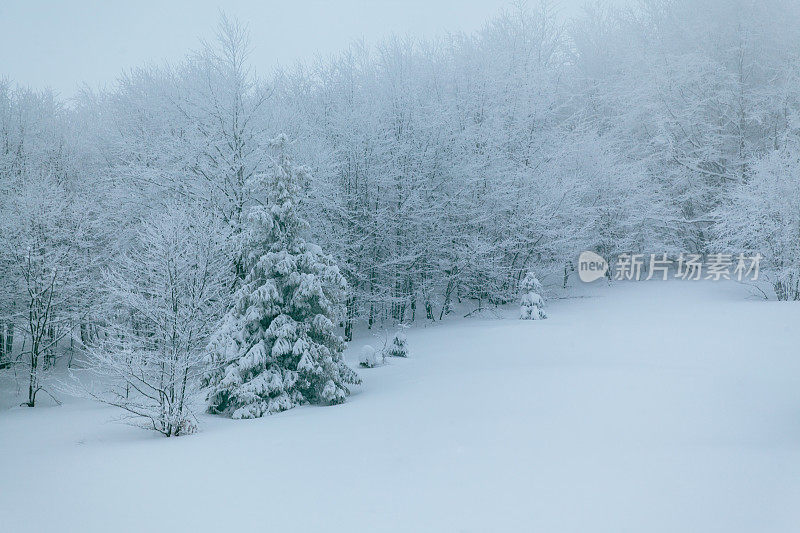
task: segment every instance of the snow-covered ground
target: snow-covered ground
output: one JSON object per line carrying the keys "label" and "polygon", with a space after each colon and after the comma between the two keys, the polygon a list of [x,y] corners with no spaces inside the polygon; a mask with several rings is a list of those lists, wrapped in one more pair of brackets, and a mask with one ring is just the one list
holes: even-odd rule
{"label": "snow-covered ground", "polygon": [[[747,532],[800,532],[800,305],[756,300],[741,285],[682,282],[639,282],[598,288],[594,297],[551,301],[548,321],[506,320],[466,319],[408,331],[411,359],[392,359],[387,366],[360,371],[365,383],[343,406],[301,408],[260,420],[238,421],[202,416],[200,433],[171,440],[108,421],[116,411],[75,399],[60,407],[16,408],[0,412],[0,531],[330,531]],[[347,355],[352,362],[369,337],[353,341]]]}

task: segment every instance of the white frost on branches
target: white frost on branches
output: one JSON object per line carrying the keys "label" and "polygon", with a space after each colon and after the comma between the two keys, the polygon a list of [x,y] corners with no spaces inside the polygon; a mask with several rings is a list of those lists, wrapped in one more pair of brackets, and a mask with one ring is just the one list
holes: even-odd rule
{"label": "white frost on branches", "polygon": [[209,335],[220,319],[228,289],[228,257],[225,251],[228,232],[205,212],[172,204],[166,211],[143,222],[131,250],[114,261],[105,276],[106,314],[108,318],[102,335],[90,347],[84,362],[97,378],[87,392],[94,398],[125,410],[132,422],[170,437],[192,432],[195,428],[193,406],[196,400],[205,348]]}

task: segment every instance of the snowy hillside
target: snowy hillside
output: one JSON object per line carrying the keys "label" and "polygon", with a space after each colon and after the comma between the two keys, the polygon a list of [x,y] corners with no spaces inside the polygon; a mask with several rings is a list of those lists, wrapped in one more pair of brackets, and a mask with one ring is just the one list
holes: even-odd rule
{"label": "snowy hillside", "polygon": [[[506,320],[460,319],[434,327],[409,329],[410,356],[373,369],[358,369],[364,383],[345,404],[329,407],[302,407],[262,419],[239,421],[202,415],[198,434],[171,440],[109,421],[118,411],[73,398],[60,407],[14,408],[0,413],[0,531],[51,531],[334,531],[751,532],[797,532],[800,520],[800,307],[786,302],[765,302],[750,297],[742,285],[682,282],[642,282],[600,287],[595,297],[553,301],[545,321]],[[358,334],[345,355],[353,368],[361,347],[375,339]]]}

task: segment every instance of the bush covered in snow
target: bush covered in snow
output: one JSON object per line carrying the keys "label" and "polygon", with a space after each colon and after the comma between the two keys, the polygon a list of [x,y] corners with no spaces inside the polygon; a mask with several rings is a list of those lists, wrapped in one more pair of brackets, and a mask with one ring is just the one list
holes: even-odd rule
{"label": "bush covered in snow", "polygon": [[531,270],[523,279],[520,284],[520,289],[522,294],[520,304],[520,318],[528,320],[546,319],[547,315],[544,309],[544,300],[541,295],[542,289],[542,285]]}
{"label": "bush covered in snow", "polygon": [[370,345],[364,345],[360,352],[359,359],[359,363],[362,367],[371,368],[381,365],[384,361],[383,353],[377,350]]}

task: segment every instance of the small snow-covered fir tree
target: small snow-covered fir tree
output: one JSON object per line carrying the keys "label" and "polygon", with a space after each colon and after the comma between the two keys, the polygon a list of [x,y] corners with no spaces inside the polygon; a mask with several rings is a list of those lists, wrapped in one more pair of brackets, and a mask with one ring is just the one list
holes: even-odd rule
{"label": "small snow-covered fir tree", "polygon": [[251,185],[268,195],[269,201],[249,209],[245,249],[249,269],[247,275],[235,293],[233,306],[210,344],[204,383],[208,388],[209,411],[239,418],[253,418],[282,411],[301,404],[334,404],[343,402],[349,393],[348,385],[360,383],[360,378],[343,361],[344,340],[334,332],[334,322],[341,314],[348,285],[333,260],[316,245],[306,242],[300,235],[308,226],[299,214],[300,181],[306,177],[306,168],[293,166],[286,152],[285,137],[281,136],[274,143],[278,156],[272,174],[256,176]]}
{"label": "small snow-covered fir tree", "polygon": [[395,334],[386,348],[386,355],[392,357],[408,357],[407,340],[405,334],[401,331],[400,331]]}
{"label": "small snow-covered fir tree", "polygon": [[532,271],[529,271],[520,283],[520,289],[522,294],[520,304],[520,318],[530,320],[546,319],[547,315],[544,309],[544,300],[541,294],[542,290],[542,286],[538,279]]}

